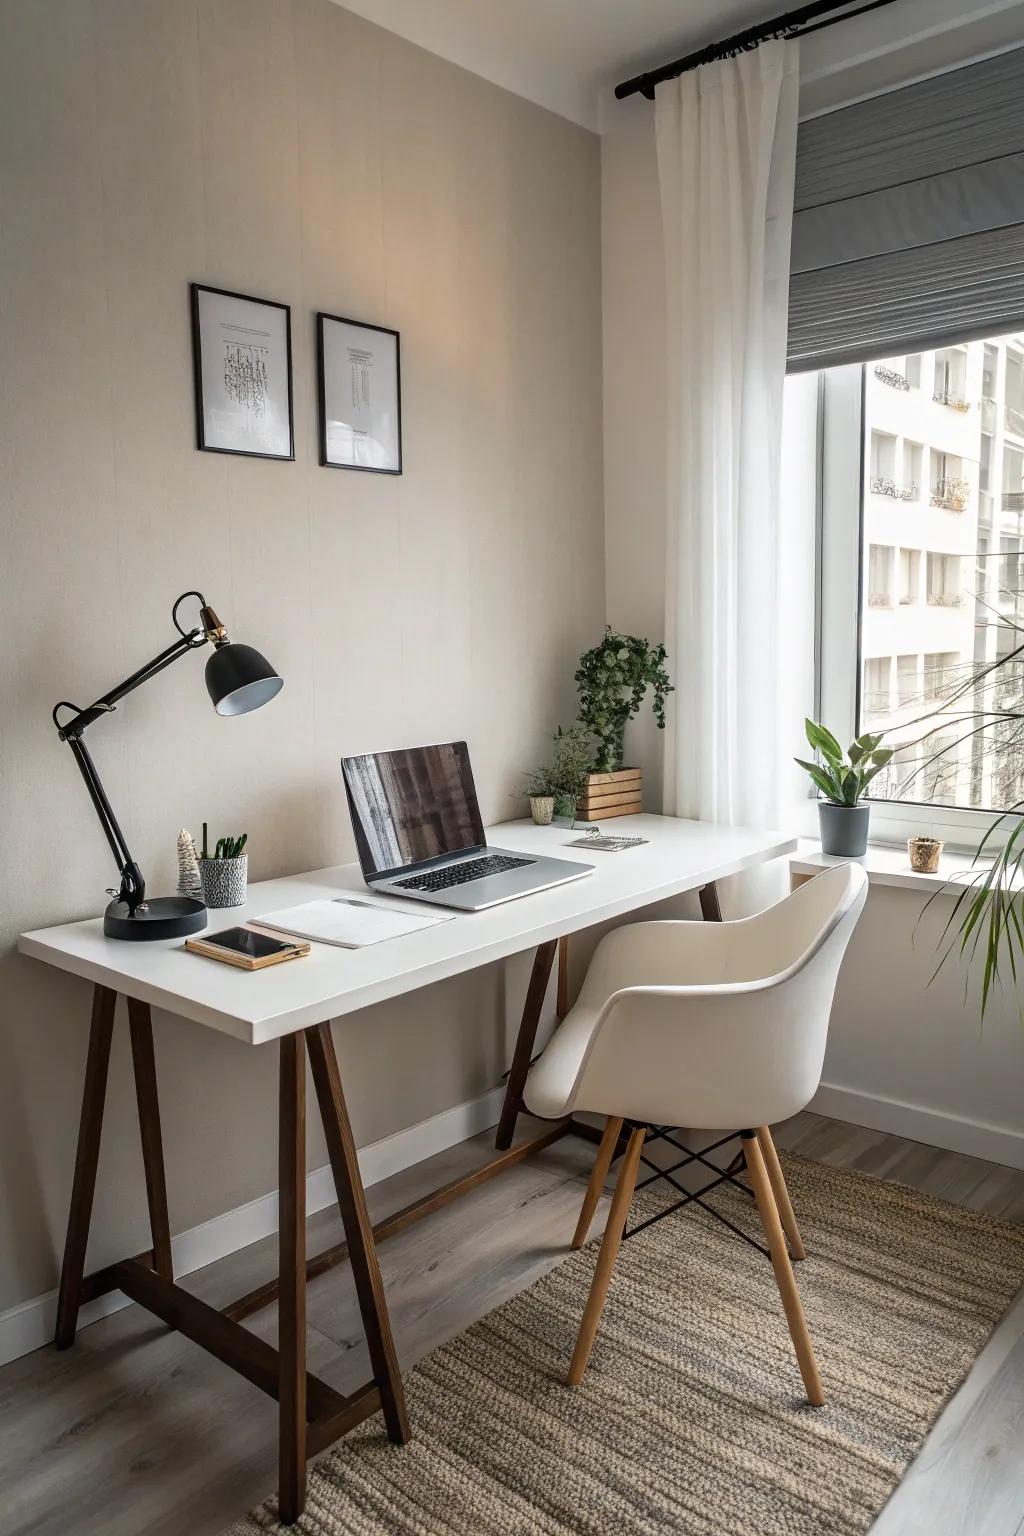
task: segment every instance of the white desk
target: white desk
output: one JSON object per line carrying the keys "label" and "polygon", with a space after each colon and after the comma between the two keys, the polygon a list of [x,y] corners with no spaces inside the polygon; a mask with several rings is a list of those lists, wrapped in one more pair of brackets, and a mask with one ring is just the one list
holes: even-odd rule
{"label": "white desk", "polygon": [[[79,1306],[87,1299],[118,1288],[280,1400],[280,1517],[291,1523],[303,1512],[306,1461],[379,1407],[392,1440],[403,1444],[410,1432],[374,1243],[568,1132],[589,1133],[574,1122],[559,1122],[534,1140],[512,1144],[539,1018],[556,953],[572,933],[686,891],[699,890],[704,917],[718,918],[716,880],[793,852],[796,840],[773,834],[644,815],[615,821],[613,834],[648,837],[649,845],[615,854],[567,846],[579,833],[514,821],[489,830],[490,842],[516,851],[543,852],[593,865],[594,873],[583,879],[357,951],[316,944],[306,959],[252,974],[186,953],[182,940],[134,944],[104,938],[101,918],[26,933],[18,941],[22,952],[94,983],[93,1008],[76,1166],[61,1280],[56,1343],[65,1348],[74,1341]],[[536,953],[496,1140],[500,1154],[482,1168],[370,1228],[329,1020],[530,948]],[[280,1276],[218,1313],[174,1284],[150,1013],[152,1004],[234,1036],[250,1045],[280,1040]],[[117,993],[127,998],[153,1244],[150,1250],[85,1278],[84,1269]],[[346,1258],[352,1264],[374,1376],[359,1392],[343,1396],[305,1371],[305,1281]],[[305,1056],[308,1051],[347,1241],[307,1261],[305,1250]],[[210,915],[210,928],[234,924],[329,893],[364,889],[356,864],[252,885],[246,906]],[[277,1352],[240,1326],[242,1319],[277,1298],[281,1345]]]}

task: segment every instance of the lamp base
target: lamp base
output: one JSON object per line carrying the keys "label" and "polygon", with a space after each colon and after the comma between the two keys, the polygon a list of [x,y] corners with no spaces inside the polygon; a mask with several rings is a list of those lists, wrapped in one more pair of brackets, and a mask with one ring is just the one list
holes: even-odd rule
{"label": "lamp base", "polygon": [[206,927],[207,909],[203,902],[195,898],[175,896],[149,899],[131,917],[127,904],[120,901],[111,902],[105,910],[103,927],[105,936],[121,940],[150,941],[184,937],[202,930]]}

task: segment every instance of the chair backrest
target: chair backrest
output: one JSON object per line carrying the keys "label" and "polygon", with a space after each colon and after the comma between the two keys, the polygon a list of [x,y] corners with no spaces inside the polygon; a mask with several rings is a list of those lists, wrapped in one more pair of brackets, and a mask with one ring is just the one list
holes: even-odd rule
{"label": "chair backrest", "polygon": [[692,985],[630,985],[608,999],[581,1068],[574,1096],[575,1108],[680,1127],[735,1129],[775,1123],[805,1108],[819,1084],[839,967],[866,898],[868,880],[861,866],[848,864],[824,871],[777,905],[752,918],[728,924],[713,945],[718,957],[714,982]]}

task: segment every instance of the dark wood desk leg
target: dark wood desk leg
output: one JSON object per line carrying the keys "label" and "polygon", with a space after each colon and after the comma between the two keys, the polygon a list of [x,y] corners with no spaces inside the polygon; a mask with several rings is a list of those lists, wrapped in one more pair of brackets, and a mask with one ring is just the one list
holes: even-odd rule
{"label": "dark wood desk leg", "polygon": [[55,1339],[58,1349],[71,1346],[75,1337],[94,1193],[116,999],[116,993],[98,984],[94,988],[92,1014],[73,1186],[60,1282]]}
{"label": "dark wood desk leg", "polygon": [[405,1444],[411,1437],[403,1387],[370,1220],[367,1209],[330,1023],[326,1022],[305,1031],[315,1090],[318,1098],[358,1300],[372,1368],[380,1394],[387,1432],[392,1443]]}
{"label": "dark wood desk leg", "polygon": [[717,886],[714,881],[700,888],[699,896],[702,918],[706,921],[714,921],[719,922],[723,921]]}
{"label": "dark wood desk leg", "polygon": [[127,998],[129,1023],[144,1168],[154,1256],[153,1267],[163,1280],[173,1281],[173,1268],[157,1085],[150,1005],[133,998]]}
{"label": "dark wood desk leg", "polygon": [[559,1021],[563,1020],[569,1010],[568,991],[569,935],[563,935],[558,942],[558,960],[556,994],[556,1015]]}
{"label": "dark wood desk leg", "polygon": [[506,1150],[511,1146],[519,1113],[522,1108],[522,1096],[531,1062],[540,1015],[559,941],[555,939],[542,944],[537,949],[508,1079],[495,1142],[497,1150]]}
{"label": "dark wood desk leg", "polygon": [[280,1038],[279,1145],[279,1492],[280,1521],[292,1525],[303,1512],[306,1489],[306,1416],[305,1211],[306,1150],[305,1139],[305,1062],[302,1035],[294,1034]]}

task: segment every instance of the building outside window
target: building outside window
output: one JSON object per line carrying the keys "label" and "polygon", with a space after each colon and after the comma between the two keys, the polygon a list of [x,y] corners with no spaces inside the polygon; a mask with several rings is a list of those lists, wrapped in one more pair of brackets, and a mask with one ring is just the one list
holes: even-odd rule
{"label": "building outside window", "polygon": [[[831,584],[823,599],[821,646],[822,715],[839,731],[883,730],[897,756],[872,789],[872,798],[948,807],[954,817],[971,810],[1002,811],[1024,799],[1024,332],[924,353],[825,371],[821,393],[826,462],[864,465],[859,505],[843,474],[823,480],[823,581]],[[830,550],[851,551],[855,531],[863,554],[856,634],[852,634],[852,609],[857,599],[848,554],[830,557]],[[895,805],[883,812],[895,827],[902,812]],[[916,501],[906,491],[913,484],[925,489]],[[860,688],[850,690],[849,677],[858,673]],[[862,437],[851,431],[859,411]],[[893,497],[908,503],[896,515]]]}

